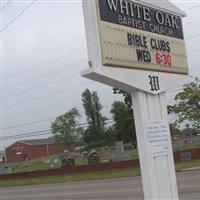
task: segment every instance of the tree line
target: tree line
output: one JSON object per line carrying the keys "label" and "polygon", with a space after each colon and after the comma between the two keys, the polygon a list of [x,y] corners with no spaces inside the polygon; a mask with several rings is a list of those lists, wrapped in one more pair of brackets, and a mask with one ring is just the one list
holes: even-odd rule
{"label": "tree line", "polygon": [[[110,112],[112,115],[112,119],[110,122],[102,113],[102,106],[100,100],[96,91],[91,91],[87,88],[82,94],[82,102],[84,109],[87,121],[85,128],[79,123],[80,113],[76,108],[73,108],[62,115],[57,117],[55,121],[51,124],[52,132],[57,142],[67,144],[87,145],[89,147],[95,147],[113,144],[116,141],[122,141],[125,143],[132,143],[135,147],[137,146],[135,126],[134,123],[134,118],[132,110],[132,106],[134,106],[134,102],[133,104],[129,93],[119,89],[114,88],[113,91],[114,94],[119,94],[123,95],[123,101],[117,101],[113,102]],[[176,134],[180,133],[179,127],[181,123],[187,121],[191,128],[195,129],[198,134],[200,130],[200,83],[198,79],[196,81],[190,84],[185,85],[182,91],[178,93],[175,97],[175,104],[167,107],[170,114],[176,114],[176,121],[170,126],[172,134]]]}

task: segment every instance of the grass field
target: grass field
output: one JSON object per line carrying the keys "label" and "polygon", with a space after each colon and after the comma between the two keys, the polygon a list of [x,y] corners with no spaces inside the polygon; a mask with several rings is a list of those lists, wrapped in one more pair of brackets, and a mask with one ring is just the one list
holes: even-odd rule
{"label": "grass field", "polygon": [[139,169],[126,169],[122,170],[108,170],[95,172],[85,173],[70,174],[65,176],[62,175],[56,176],[41,177],[35,178],[20,179],[4,181],[0,181],[0,187],[13,186],[32,185],[38,184],[57,183],[66,182],[83,181],[90,180],[105,179],[122,177],[126,177],[140,175]]}
{"label": "grass field", "polygon": [[[41,177],[33,178],[21,179],[4,181],[0,181],[0,187],[13,186],[29,185],[40,184],[67,182],[82,181],[90,180],[105,179],[113,178],[126,177],[130,177],[140,175],[140,169],[136,168],[137,169],[133,169],[113,170],[108,170],[95,172],[87,173],[83,173],[71,174],[64,176],[63,175],[57,176]],[[193,161],[188,161],[177,163],[176,164],[176,170],[178,171],[182,170],[186,168],[192,168],[190,167],[200,166],[200,160],[191,160]]]}
{"label": "grass field", "polygon": [[176,167],[176,170],[179,171],[183,170],[184,169],[195,167],[198,167],[196,166],[200,167],[200,160],[189,160],[191,161],[187,161],[175,163]]}
{"label": "grass field", "polygon": [[187,150],[196,149],[200,148],[200,144],[186,144],[188,145],[184,145],[179,149],[178,150],[178,151]]}
{"label": "grass field", "polygon": [[[47,163],[44,162],[45,158],[42,160],[43,159],[33,161],[27,165],[24,164],[24,163],[16,165],[16,167],[11,171],[14,172],[23,172],[37,170],[49,169],[56,168],[60,168],[61,166],[61,162],[55,163],[52,162],[54,158],[55,157],[51,157],[47,159],[51,162]],[[105,162],[110,160],[111,158],[108,152],[104,150],[101,148],[97,149],[97,151],[100,158],[100,160]],[[77,166],[84,165],[88,164],[87,159],[82,157],[80,154],[75,154],[74,159],[75,157],[75,162]],[[129,155],[130,159],[138,159],[138,150],[136,149],[132,149],[127,151],[128,155]],[[196,145],[190,145],[184,146],[179,150],[187,150],[191,149],[200,148],[200,144]]]}

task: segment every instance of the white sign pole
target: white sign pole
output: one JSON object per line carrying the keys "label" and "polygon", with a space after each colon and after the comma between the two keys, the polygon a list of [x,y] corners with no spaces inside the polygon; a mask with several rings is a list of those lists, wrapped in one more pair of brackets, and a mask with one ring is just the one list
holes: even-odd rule
{"label": "white sign pole", "polygon": [[[141,170],[144,193],[145,199],[167,199],[173,200],[178,199],[177,187],[175,170],[173,156],[172,147],[170,137],[169,125],[167,117],[167,109],[165,101],[165,93],[154,95],[141,91],[137,91],[132,93],[132,97],[135,122],[137,138],[140,161]],[[156,130],[161,133],[163,131],[164,138],[161,135],[159,139],[156,134]],[[164,129],[160,130],[159,127],[160,126],[164,127]],[[149,129],[153,131],[149,133]]]}
{"label": "white sign pole", "polygon": [[[185,14],[175,6],[168,1],[162,4],[158,1],[152,1],[118,0],[114,1],[110,0],[103,0],[87,1],[83,0],[83,6],[87,40],[89,64],[91,68],[81,73],[84,77],[130,92],[132,96],[135,122],[139,154],[144,193],[145,199],[152,200],[178,200],[178,195],[176,178],[168,119],[165,93],[166,91],[190,82],[194,80],[188,76],[187,59],[183,34],[181,19]],[[158,32],[152,32],[152,27],[168,30],[168,34],[163,35]],[[143,8],[143,18],[133,15],[136,8]]]}
{"label": "white sign pole", "polygon": [[[82,72],[82,76],[118,88],[125,90],[130,92],[132,97],[134,115],[136,131],[138,147],[140,163],[142,179],[145,200],[178,200],[178,195],[175,170],[171,140],[169,125],[165,91],[170,88],[193,81],[193,79],[188,76],[178,75],[169,75],[164,73],[144,71],[143,72],[127,69],[101,67],[100,69],[94,68]],[[160,91],[150,91],[154,88]],[[151,82],[154,77],[155,83]]]}

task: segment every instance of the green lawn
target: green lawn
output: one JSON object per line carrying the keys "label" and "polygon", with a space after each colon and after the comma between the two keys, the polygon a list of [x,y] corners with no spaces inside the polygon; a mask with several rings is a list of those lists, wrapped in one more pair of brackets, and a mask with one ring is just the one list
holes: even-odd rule
{"label": "green lawn", "polygon": [[0,181],[0,187],[13,186],[31,185],[40,184],[68,182],[81,181],[91,180],[104,179],[116,178],[123,177],[135,176],[140,174],[139,169],[125,169],[123,170],[109,170],[93,172],[88,173],[84,173],[70,174],[65,176],[63,175],[57,176],[39,177],[35,178],[19,179],[4,181]]}
{"label": "green lawn", "polygon": [[192,144],[188,145],[189,144],[185,145],[184,145],[179,149],[177,151],[187,150],[196,149],[200,148],[200,144]]}
{"label": "green lawn", "polygon": [[132,149],[127,151],[131,159],[138,159],[139,158],[138,151],[137,149]]}
{"label": "green lawn", "polygon": [[[71,174],[64,176],[63,175],[57,176],[41,177],[33,178],[21,179],[4,181],[0,181],[0,187],[12,186],[27,185],[41,184],[54,183],[66,182],[81,181],[91,180],[104,179],[114,178],[125,177],[131,177],[135,176],[140,175],[140,171],[137,167],[136,169],[132,168],[134,169],[111,170],[100,171],[88,173],[83,173]],[[190,167],[200,166],[200,160],[194,160],[190,161],[186,161],[178,163],[176,163],[176,170],[178,171],[182,170],[186,168],[192,168]]]}
{"label": "green lawn", "polygon": [[[60,161],[57,163],[49,162],[51,163],[44,163],[44,160],[47,159],[53,161],[53,159],[56,157],[52,156],[49,158],[45,158],[37,160],[35,160],[31,161],[27,166],[25,163],[21,163],[16,165],[15,168],[13,168],[12,172],[14,173],[30,171],[37,170],[51,169],[55,168],[59,168],[61,167],[61,163]],[[85,165],[89,164],[88,163],[87,158],[83,158],[83,156],[77,153],[77,154],[74,155],[75,162],[76,166]],[[97,150],[97,154],[98,154],[100,158],[100,162],[110,161],[110,158],[107,152],[102,150],[102,148],[98,148]]]}
{"label": "green lawn", "polygon": [[[184,145],[179,149],[177,151],[189,150],[196,149],[200,148],[200,144],[195,144],[197,145],[192,144],[190,145]],[[138,154],[138,150],[136,149],[132,149],[127,151],[131,159],[138,159],[139,158]]]}
{"label": "green lawn", "polygon": [[176,166],[176,170],[179,171],[185,169],[194,167],[199,166],[200,168],[200,160],[193,160],[189,161],[179,162],[175,164]]}
{"label": "green lawn", "polygon": [[16,165],[17,166],[13,168],[12,172],[15,173],[30,171],[37,170],[42,170],[54,168],[59,168],[61,167],[61,163],[60,162],[55,164],[56,163],[50,164],[52,163],[45,163],[41,161],[35,161],[31,163],[27,165],[27,166],[23,163]]}
{"label": "green lawn", "polygon": [[[52,163],[44,163],[45,158],[42,160],[37,160],[33,161],[27,166],[24,165],[26,164],[19,164],[11,171],[14,172],[23,172],[28,171],[39,170],[55,168],[60,168],[61,166],[61,162],[56,163],[50,162]],[[99,155],[101,163],[102,162],[108,161],[111,159],[108,152],[103,150],[102,148],[98,148],[97,151],[98,156]],[[87,159],[82,157],[80,154],[77,154],[73,157],[75,158],[75,162],[77,166],[84,165],[88,164],[88,163]],[[132,149],[127,151],[130,157],[130,159],[138,159],[138,150],[136,149]],[[196,145],[188,145],[184,146],[179,150],[187,150],[191,149],[200,148],[200,144]],[[48,159],[53,160],[54,157],[51,157]]]}

